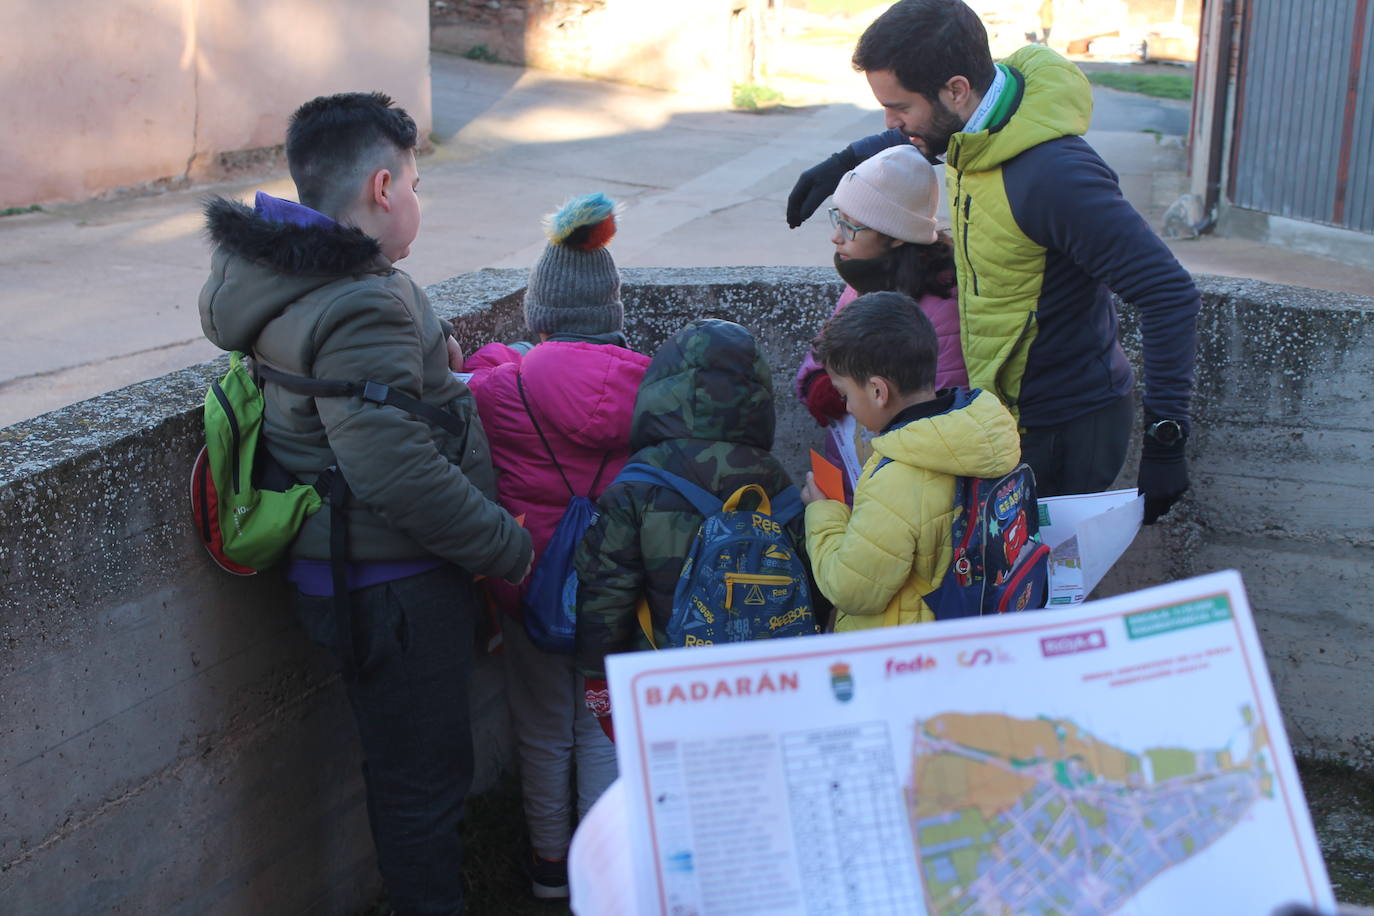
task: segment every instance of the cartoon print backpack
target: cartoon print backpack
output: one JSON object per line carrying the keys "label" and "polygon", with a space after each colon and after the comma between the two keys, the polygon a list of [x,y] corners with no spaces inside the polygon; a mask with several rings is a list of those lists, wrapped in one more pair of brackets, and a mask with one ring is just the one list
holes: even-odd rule
{"label": "cartoon print backpack", "polygon": [[990,479],[961,477],[956,480],[952,534],[953,551],[949,567],[939,586],[924,599],[938,620],[1043,608],[1047,603],[1050,547],[1042,542],[1039,532],[1039,516],[1033,471],[1024,462],[1002,478]]}
{"label": "cartoon print backpack", "polygon": [[[672,473],[643,464],[627,464],[617,479],[657,484],[673,489],[705,516],[687,554],[674,596],[673,611],[666,629],[667,647],[696,646],[769,638],[817,634],[818,628],[813,609],[807,569],[784,527],[804,509],[796,486],[790,486],[771,500],[761,486],[753,484],[737,489],[724,503],[706,490]],[[741,509],[741,503],[750,493],[758,498],[757,509]]]}
{"label": "cartoon print backpack", "polygon": [[578,494],[560,465],[528,401],[521,377],[517,371],[517,388],[523,405],[548,455],[568,491],[569,502],[529,579],[529,585],[521,599],[522,619],[529,639],[543,651],[571,655],[575,649],[576,615],[578,580],[574,564],[576,551],[585,533],[597,519],[597,510],[590,497],[595,491],[610,454],[604,456],[586,496]]}

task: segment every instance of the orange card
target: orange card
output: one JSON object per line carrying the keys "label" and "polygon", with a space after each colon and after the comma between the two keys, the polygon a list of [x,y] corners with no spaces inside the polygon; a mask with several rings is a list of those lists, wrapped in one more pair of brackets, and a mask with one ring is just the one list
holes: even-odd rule
{"label": "orange card", "polygon": [[844,502],[844,494],[842,470],[813,449],[810,451],[813,479],[817,487],[826,498],[838,501]]}

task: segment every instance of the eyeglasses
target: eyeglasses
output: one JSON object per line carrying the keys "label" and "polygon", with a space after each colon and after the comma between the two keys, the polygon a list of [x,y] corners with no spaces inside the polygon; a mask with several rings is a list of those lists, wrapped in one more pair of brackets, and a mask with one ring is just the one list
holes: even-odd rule
{"label": "eyeglasses", "polygon": [[855,240],[859,232],[872,229],[869,227],[855,224],[848,221],[841,217],[839,208],[833,207],[828,211],[832,227],[838,229],[842,230],[846,238],[851,241]]}

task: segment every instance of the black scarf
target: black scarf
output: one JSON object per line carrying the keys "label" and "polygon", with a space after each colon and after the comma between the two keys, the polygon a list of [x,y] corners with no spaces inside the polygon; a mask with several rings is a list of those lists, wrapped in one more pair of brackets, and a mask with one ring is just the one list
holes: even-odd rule
{"label": "black scarf", "polygon": [[854,258],[842,258],[837,251],[834,258],[835,268],[843,280],[860,294],[891,290],[890,277],[891,270],[890,252],[875,258],[862,259]]}

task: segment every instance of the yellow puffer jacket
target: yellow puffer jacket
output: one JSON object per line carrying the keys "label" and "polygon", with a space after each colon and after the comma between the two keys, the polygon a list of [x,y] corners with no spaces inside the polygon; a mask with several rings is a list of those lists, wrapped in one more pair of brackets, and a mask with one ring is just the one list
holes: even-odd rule
{"label": "yellow puffer jacket", "polygon": [[956,133],[951,137],[947,158],[946,178],[957,267],[961,339],[970,387],[993,391],[1016,413],[1028,355],[1038,332],[1037,311],[1041,300],[1047,249],[1026,236],[1019,223],[1003,179],[1003,164],[1032,148],[1061,137],[1082,135],[1088,129],[1092,112],[1091,86],[1075,65],[1047,47],[1031,46],[1020,50],[1004,61],[1012,79],[993,115],[992,127],[975,133]]}
{"label": "yellow puffer jacket", "polygon": [[852,512],[842,501],[821,500],[806,506],[807,547],[819,589],[837,608],[836,631],[929,621],[935,619],[923,599],[938,586],[950,562],[955,477],[996,477],[1009,473],[1020,461],[1020,443],[1015,420],[995,396],[977,390],[957,393],[955,405],[947,412],[915,420],[890,430],[872,440],[873,452],[859,478]]}

